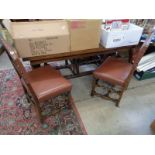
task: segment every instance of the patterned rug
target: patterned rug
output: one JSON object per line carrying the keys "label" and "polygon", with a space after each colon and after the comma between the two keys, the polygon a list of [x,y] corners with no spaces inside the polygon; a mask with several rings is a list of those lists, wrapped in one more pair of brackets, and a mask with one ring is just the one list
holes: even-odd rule
{"label": "patterned rug", "polygon": [[[27,102],[20,80],[17,75],[14,69],[9,69],[11,70],[0,71],[0,134],[3,135],[49,135],[47,134],[54,135],[78,135],[87,134],[78,112],[76,108],[74,103],[71,104],[72,108],[68,109],[67,107],[64,107],[59,113],[54,116],[50,116],[46,119],[44,124],[40,124],[36,116],[36,115],[33,104]],[[47,102],[46,103],[43,109],[43,114],[48,114],[52,110],[52,106],[59,102],[59,104],[63,104],[64,100],[62,100],[61,101],[61,97],[65,97],[63,96],[59,96]]]}

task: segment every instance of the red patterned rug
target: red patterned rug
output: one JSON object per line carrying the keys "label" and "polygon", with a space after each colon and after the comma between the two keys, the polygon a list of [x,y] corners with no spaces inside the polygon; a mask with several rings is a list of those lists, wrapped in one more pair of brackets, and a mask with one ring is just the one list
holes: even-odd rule
{"label": "red patterned rug", "polygon": [[[24,94],[24,92],[19,79],[14,69],[9,69],[11,70],[0,71],[0,134],[3,135],[49,135],[47,134],[54,135],[78,135],[87,134],[78,112],[74,103],[72,103],[72,108],[70,109],[64,107],[58,114],[54,116],[50,116],[46,119],[44,124],[40,124],[36,116],[36,114],[34,108],[32,104],[27,102],[27,100]],[[44,113],[46,114],[50,113],[51,108],[52,110],[52,105],[50,101],[49,100],[47,104],[46,102],[46,107],[44,107]],[[57,102],[63,102],[58,104],[63,104],[64,100],[60,100],[62,99],[57,97],[53,99],[52,98],[52,103]]]}

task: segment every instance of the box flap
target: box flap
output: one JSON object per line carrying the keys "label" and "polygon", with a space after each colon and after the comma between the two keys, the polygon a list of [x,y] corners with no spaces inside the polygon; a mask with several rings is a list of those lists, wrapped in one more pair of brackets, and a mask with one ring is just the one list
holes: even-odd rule
{"label": "box flap", "polygon": [[67,27],[67,22],[63,20],[50,20],[52,21],[47,21],[23,22],[13,22],[11,23],[11,27],[13,39],[33,38],[53,36],[67,35],[69,34],[68,25]]}

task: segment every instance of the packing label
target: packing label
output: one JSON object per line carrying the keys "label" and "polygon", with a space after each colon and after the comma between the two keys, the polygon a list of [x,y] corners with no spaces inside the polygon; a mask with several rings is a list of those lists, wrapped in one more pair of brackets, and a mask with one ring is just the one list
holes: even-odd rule
{"label": "packing label", "polygon": [[50,38],[38,39],[29,39],[29,44],[31,52],[33,56],[38,56],[47,54],[53,50],[53,46],[54,40],[56,40],[59,38],[57,37],[48,37]]}
{"label": "packing label", "polygon": [[85,28],[86,26],[86,22],[84,21],[71,21],[71,27],[72,29]]}

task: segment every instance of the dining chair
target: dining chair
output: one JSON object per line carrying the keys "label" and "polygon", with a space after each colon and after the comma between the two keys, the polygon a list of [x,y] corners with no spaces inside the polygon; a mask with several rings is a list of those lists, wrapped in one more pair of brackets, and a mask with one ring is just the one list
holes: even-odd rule
{"label": "dining chair", "polygon": [[43,123],[46,116],[42,115],[41,103],[46,101],[54,97],[58,96],[62,94],[66,94],[68,99],[67,103],[64,106],[70,107],[71,101],[71,90],[72,86],[70,82],[71,81],[66,80],[61,74],[60,71],[56,70],[50,66],[49,65],[31,70],[32,71],[26,71],[26,70],[22,63],[20,58],[19,57],[15,48],[11,45],[1,36],[0,37],[0,41],[4,47],[15,69],[18,74],[22,84],[23,88],[28,100],[28,102],[32,101],[32,103],[34,103],[37,114],[39,119],[41,123]]}
{"label": "dining chair", "polygon": [[[101,97],[105,99],[111,100],[116,103],[117,108],[118,107],[121,99],[124,92],[127,88],[130,80],[131,80],[133,74],[139,62],[145,53],[150,43],[154,33],[152,30],[149,33],[147,38],[140,48],[138,46],[133,49],[132,54],[131,63],[130,63],[126,61],[122,58],[108,57],[93,73],[93,81],[92,85],[91,96],[95,96],[94,95]],[[103,93],[99,92],[96,91],[96,87],[100,87],[103,88]]]}

